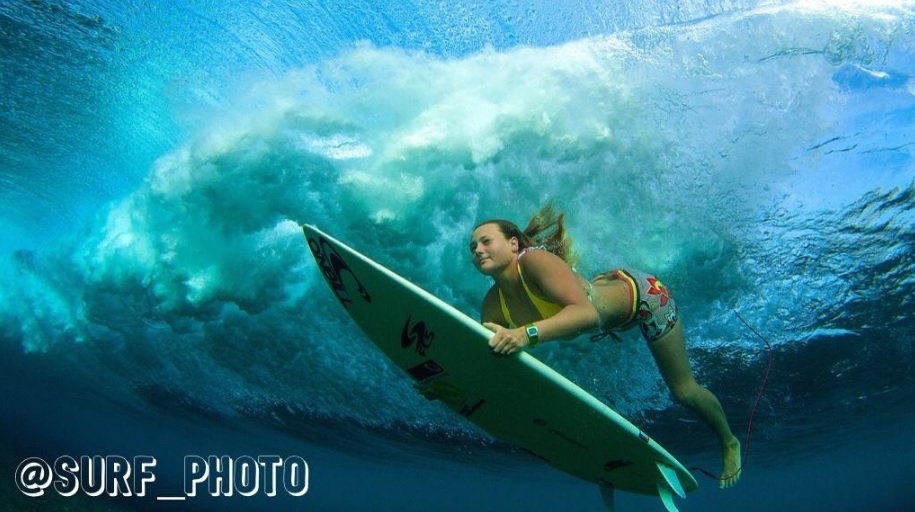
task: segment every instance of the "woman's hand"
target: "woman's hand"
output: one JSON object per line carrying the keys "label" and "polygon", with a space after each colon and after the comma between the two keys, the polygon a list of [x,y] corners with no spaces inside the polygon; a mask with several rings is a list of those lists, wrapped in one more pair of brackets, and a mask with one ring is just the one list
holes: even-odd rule
{"label": "woman's hand", "polygon": [[483,326],[494,332],[493,336],[489,339],[489,345],[496,353],[505,354],[512,354],[520,350],[529,344],[529,340],[525,331],[523,328],[509,329],[497,324],[489,322],[484,322]]}

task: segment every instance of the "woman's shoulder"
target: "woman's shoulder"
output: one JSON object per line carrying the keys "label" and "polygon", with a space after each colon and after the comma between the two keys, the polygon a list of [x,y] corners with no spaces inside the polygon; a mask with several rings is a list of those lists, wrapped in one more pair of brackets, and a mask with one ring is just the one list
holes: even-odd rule
{"label": "woman's shoulder", "polygon": [[560,257],[546,250],[532,250],[519,260],[519,264],[526,283],[531,286],[532,290],[541,296],[545,297],[544,286],[546,281],[564,280],[565,276],[587,283],[581,276]]}
{"label": "woman's shoulder", "polygon": [[518,261],[522,271],[530,270],[549,269],[556,266],[568,266],[563,259],[545,249],[537,248],[530,248],[525,250],[523,256],[519,257]]}

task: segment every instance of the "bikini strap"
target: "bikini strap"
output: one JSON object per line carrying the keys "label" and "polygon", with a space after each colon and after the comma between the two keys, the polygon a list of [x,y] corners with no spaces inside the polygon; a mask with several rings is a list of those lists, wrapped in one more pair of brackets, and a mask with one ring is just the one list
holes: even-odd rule
{"label": "bikini strap", "polygon": [[508,322],[509,326],[514,326],[514,323],[512,319],[505,300],[501,289],[498,289],[499,298],[501,310],[503,315],[504,319]]}
{"label": "bikini strap", "polygon": [[601,340],[607,337],[611,337],[615,343],[622,343],[622,339],[614,332],[611,330],[601,330],[601,331],[593,335],[589,338],[591,342],[596,342]]}

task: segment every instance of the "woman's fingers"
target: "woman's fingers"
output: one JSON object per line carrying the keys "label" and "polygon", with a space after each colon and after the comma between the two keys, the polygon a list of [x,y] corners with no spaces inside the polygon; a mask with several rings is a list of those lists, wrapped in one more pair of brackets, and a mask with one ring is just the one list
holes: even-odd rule
{"label": "woman's fingers", "polygon": [[504,341],[502,334],[507,330],[500,325],[490,322],[484,322],[483,326],[495,333],[489,338],[489,345],[495,352],[500,353],[502,352],[502,348]]}
{"label": "woman's fingers", "polygon": [[483,326],[490,330],[490,331],[497,332],[502,329],[505,329],[502,326],[491,322],[485,322],[484,321]]}
{"label": "woman's fingers", "polygon": [[489,339],[489,345],[496,353],[505,354],[511,354],[518,351],[523,347],[523,343],[518,333],[523,331],[516,329],[506,329],[495,324],[490,324],[495,327],[493,336]]}

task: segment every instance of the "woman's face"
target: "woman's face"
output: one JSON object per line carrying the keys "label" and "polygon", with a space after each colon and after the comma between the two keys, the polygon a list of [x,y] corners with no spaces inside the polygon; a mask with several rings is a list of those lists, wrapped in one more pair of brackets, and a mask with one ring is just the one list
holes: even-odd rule
{"label": "woman's face", "polygon": [[471,235],[469,246],[473,263],[479,272],[486,275],[492,275],[500,271],[513,261],[518,251],[518,238],[507,238],[496,224],[489,223],[477,227]]}

